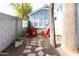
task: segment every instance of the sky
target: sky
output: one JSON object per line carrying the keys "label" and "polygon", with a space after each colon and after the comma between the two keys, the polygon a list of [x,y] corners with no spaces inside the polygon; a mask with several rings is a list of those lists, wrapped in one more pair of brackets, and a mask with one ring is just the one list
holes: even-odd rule
{"label": "sky", "polygon": [[18,2],[16,3],[21,2],[32,3],[50,3],[54,1],[55,0],[7,0],[9,1],[5,0],[0,0],[0,2],[6,2],[4,3],[9,2],[7,3],[14,2]]}
{"label": "sky", "polygon": [[[11,8],[9,4],[11,3],[0,3],[0,12],[5,13],[11,15],[15,16],[13,15],[15,15],[15,10],[12,8]],[[45,3],[31,3],[32,7],[33,7],[33,11],[45,5],[43,4]]]}
{"label": "sky", "polygon": [[0,12],[12,15],[15,13],[15,10],[10,7],[9,4],[10,3],[0,3]]}

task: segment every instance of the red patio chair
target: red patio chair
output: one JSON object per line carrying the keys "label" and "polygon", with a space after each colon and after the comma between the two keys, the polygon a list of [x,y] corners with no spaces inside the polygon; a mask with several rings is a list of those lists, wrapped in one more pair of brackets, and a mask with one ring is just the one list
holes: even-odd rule
{"label": "red patio chair", "polygon": [[32,36],[30,37],[35,37],[37,33],[37,32],[36,28],[32,27],[28,27],[27,32]]}
{"label": "red patio chair", "polygon": [[50,28],[48,28],[43,31],[42,32],[42,37],[47,37],[50,33]]}

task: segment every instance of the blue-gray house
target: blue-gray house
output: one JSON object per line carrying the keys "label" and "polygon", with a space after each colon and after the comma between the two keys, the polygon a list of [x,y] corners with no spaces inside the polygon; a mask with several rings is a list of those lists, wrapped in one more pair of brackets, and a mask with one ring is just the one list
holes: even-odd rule
{"label": "blue-gray house", "polygon": [[[33,27],[34,26],[36,28],[41,28],[42,29],[48,27],[50,23],[49,10],[49,6],[47,5],[44,6],[36,10],[31,13],[30,14],[30,21]],[[56,16],[55,25],[55,31],[56,33],[54,34],[58,35],[62,35],[62,22],[63,18],[62,9],[62,4],[61,3],[57,3],[56,5],[55,3],[54,12],[54,19]]]}
{"label": "blue-gray house", "polygon": [[49,7],[48,6],[44,6],[36,10],[31,13],[30,14],[30,21],[33,27],[34,26],[36,28],[44,28],[48,27],[50,23],[48,22],[50,22],[49,19],[49,13],[48,9]]}

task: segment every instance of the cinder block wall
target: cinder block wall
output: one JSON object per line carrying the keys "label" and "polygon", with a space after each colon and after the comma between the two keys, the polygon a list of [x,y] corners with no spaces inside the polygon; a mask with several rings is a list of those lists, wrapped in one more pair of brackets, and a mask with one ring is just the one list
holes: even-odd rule
{"label": "cinder block wall", "polygon": [[22,19],[12,16],[2,13],[0,13],[0,51],[1,51],[7,47],[12,43],[13,43],[16,37],[16,35],[21,34],[22,31],[21,20]]}

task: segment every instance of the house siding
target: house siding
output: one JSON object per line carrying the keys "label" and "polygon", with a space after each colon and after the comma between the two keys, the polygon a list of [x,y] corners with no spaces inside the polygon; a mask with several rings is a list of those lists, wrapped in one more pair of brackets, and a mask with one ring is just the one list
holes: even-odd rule
{"label": "house siding", "polygon": [[[49,17],[49,13],[48,9],[40,9],[40,10],[30,15],[31,17],[30,16],[30,21],[33,26],[37,28],[44,28],[48,27],[49,23],[50,25]],[[44,26],[39,26],[40,21],[44,22],[43,25]],[[38,25],[36,26],[34,25],[34,21],[36,21]],[[46,19],[48,22],[47,21],[48,25],[44,25],[46,24]],[[38,21],[38,19],[39,19],[39,20]]]}

